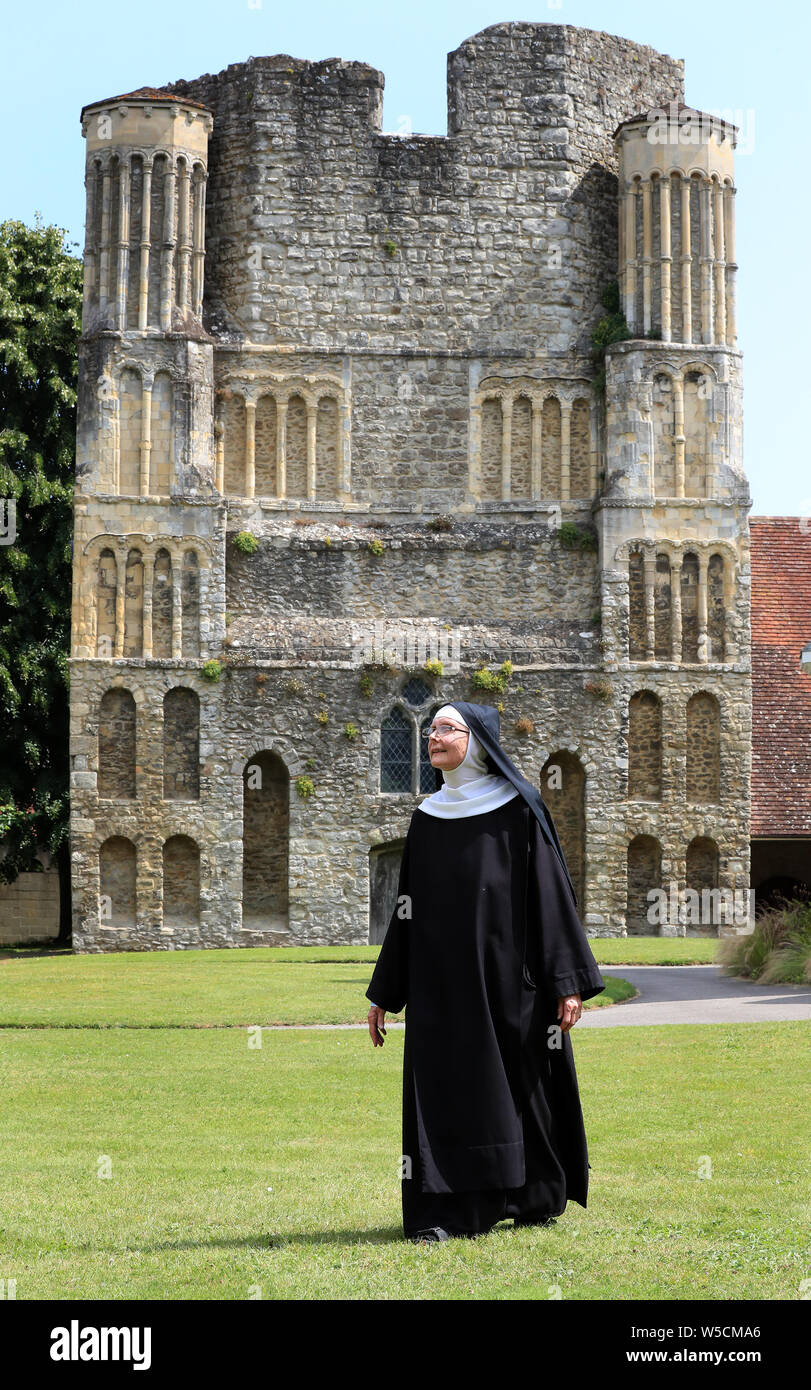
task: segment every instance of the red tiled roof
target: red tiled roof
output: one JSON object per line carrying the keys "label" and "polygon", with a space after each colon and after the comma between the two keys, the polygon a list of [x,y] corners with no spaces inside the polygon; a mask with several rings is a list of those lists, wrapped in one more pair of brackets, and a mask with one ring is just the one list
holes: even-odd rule
{"label": "red tiled roof", "polygon": [[666,113],[669,120],[672,112],[678,120],[685,112],[708,121],[714,121],[736,131],[740,128],[716,114],[705,112],[681,102],[674,101],[654,105],[645,112],[640,112],[623,120],[616,128],[613,133],[614,137],[627,125],[643,120],[655,119],[662,113]]}
{"label": "red tiled roof", "polygon": [[801,652],[811,641],[811,517],[750,517],[752,666],[753,678],[752,783],[752,836],[798,836],[811,834],[811,676],[801,670]]}
{"label": "red tiled roof", "polygon": [[148,87],[144,87],[133,91],[86,104],[82,109],[81,117],[88,110],[101,105],[110,105],[118,102],[127,101],[167,102],[177,105],[188,106],[205,111],[210,110],[200,102],[163,90]]}

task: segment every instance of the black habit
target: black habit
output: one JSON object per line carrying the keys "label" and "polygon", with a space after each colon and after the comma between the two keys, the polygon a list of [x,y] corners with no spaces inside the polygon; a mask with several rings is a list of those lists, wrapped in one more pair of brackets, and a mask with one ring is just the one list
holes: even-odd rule
{"label": "black habit", "polygon": [[[437,1225],[454,1234],[479,1234],[509,1215],[523,1221],[561,1214],[570,1198],[586,1208],[589,1161],[571,1041],[557,1026],[557,997],[577,993],[586,1001],[606,988],[576,910],[575,895],[551,819],[536,790],[548,824],[522,794],[491,811],[469,816],[441,818],[414,810],[400,865],[398,897],[366,996],[391,1014],[406,1009],[403,1072],[402,1210],[405,1237]],[[458,704],[472,728],[470,713],[483,707]]]}

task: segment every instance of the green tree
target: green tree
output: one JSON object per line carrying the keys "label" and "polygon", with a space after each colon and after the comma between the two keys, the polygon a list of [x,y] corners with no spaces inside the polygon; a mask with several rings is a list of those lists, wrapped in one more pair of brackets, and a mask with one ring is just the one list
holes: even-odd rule
{"label": "green tree", "polygon": [[0,881],[12,882],[19,872],[40,869],[35,850],[44,846],[55,856],[60,872],[61,900],[60,938],[69,934],[69,885],[68,658],[70,643],[72,512],[76,420],[77,342],[81,327],[82,262],[70,252],[63,228],[42,225],[38,217],[34,228],[13,219],[0,224],[0,839],[6,851],[0,863]]}

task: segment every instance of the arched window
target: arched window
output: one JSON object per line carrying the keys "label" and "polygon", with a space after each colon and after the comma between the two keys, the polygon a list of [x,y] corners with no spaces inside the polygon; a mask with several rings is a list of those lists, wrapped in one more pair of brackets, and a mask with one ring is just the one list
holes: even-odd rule
{"label": "arched window", "polygon": [[578,757],[568,750],[559,750],[547,759],[541,771],[540,788],[543,799],[551,813],[571,876],[581,914],[585,911],[585,771]]}
{"label": "arched window", "polygon": [[662,749],[661,704],[657,695],[649,690],[634,693],[629,699],[628,712],[628,799],[659,800],[662,795]]}
{"label": "arched window", "polygon": [[412,788],[412,752],[414,740],[414,730],[412,722],[401,708],[395,707],[384,719],[381,726],[381,792],[410,792]]}
{"label": "arched window", "polygon": [[686,887],[698,894],[698,902],[695,906],[689,896],[687,901],[688,915],[685,924],[685,934],[689,936],[699,935],[718,936],[723,919],[719,892],[719,853],[716,841],[705,837],[695,837],[686,848]]}
{"label": "arched window", "polygon": [[127,557],[125,572],[124,630],[123,656],[138,658],[143,657],[143,599],[144,569],[142,555],[138,548],[131,548]]}
{"label": "arched window", "polygon": [[431,690],[425,682],[418,678],[409,678],[403,686],[401,692],[402,698],[410,705],[415,708],[421,708],[431,697]]}
{"label": "arched window", "polygon": [[656,905],[654,900],[648,898],[648,892],[661,888],[661,867],[662,851],[659,841],[648,835],[642,834],[635,837],[628,846],[627,857],[626,935],[661,935],[661,923],[657,924],[650,922],[648,914]]}
{"label": "arched window", "polygon": [[163,751],[163,798],[173,800],[193,800],[199,798],[199,699],[196,692],[186,687],[175,687],[167,692],[164,698]]}
{"label": "arched window", "polygon": [[184,835],[176,835],[164,842],[162,855],[163,877],[163,927],[170,929],[199,926],[200,908],[200,857],[198,845],[190,838]]}
{"label": "arched window", "polygon": [[283,760],[274,750],[263,750],[253,755],[243,768],[243,829],[242,920],[243,930],[262,932],[287,932],[289,919],[289,803],[290,797],[289,772]]}
{"label": "arched window", "polygon": [[97,657],[113,658],[115,654],[117,585],[118,580],[116,558],[112,549],[106,548],[99,555],[98,569],[96,652]]}
{"label": "arched window", "polygon": [[719,804],[720,800],[720,709],[717,699],[708,692],[698,692],[688,700],[686,738],[687,762],[686,795],[688,802]]}
{"label": "arched window", "polygon": [[99,798],[132,799],[136,794],[136,705],[131,691],[116,687],[105,692],[100,703],[98,738],[98,764],[97,789]]}
{"label": "arched window", "polygon": [[172,648],[173,605],[174,601],[171,557],[168,549],[162,548],[156,552],[153,570],[152,599],[152,656],[161,659],[172,658]]}
{"label": "arched window", "polygon": [[426,711],[425,706],[433,697],[431,689],[425,681],[418,677],[409,677],[400,690],[400,702],[394,706],[382,721],[381,734],[380,791],[385,792],[418,793],[433,792],[436,788],[436,774],[428,755],[427,739],[422,736],[433,717],[434,709],[442,706],[434,704],[434,708]]}
{"label": "arched window", "polygon": [[106,840],[101,846],[99,852],[99,922],[101,927],[114,928],[133,928],[136,923],[136,848],[131,841],[123,837],[114,836]]}
{"label": "arched window", "polygon": [[503,427],[501,398],[494,396],[485,398],[482,404],[481,415],[481,498],[488,500],[499,500],[502,495],[502,449]]}
{"label": "arched window", "polygon": [[182,657],[196,658],[200,655],[199,570],[198,556],[194,550],[186,550],[183,555],[181,580],[182,592],[181,618],[182,622]]}

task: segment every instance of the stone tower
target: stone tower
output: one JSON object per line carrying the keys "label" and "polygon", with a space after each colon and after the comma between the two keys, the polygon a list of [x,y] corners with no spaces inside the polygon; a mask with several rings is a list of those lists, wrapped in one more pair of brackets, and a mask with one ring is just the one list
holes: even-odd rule
{"label": "stone tower", "polygon": [[[493,25],[448,56],[448,136],[382,134],[382,74],[362,63],[259,57],[201,78],[94,103],[84,109],[88,201],[76,480],[71,705],[74,949],[88,951],[382,940],[410,814],[436,783],[421,734],[438,705],[457,697],[499,704],[504,747],[542,791],[561,834],[586,929],[594,933],[720,931],[718,923],[646,920],[649,891],[748,887],[750,720],[747,491],[741,465],[740,356],[735,345],[732,128],[695,112],[699,133],[689,145],[681,62],[618,37],[564,25]],[[631,336],[607,350],[602,392],[591,342],[606,288],[617,280]]]}

